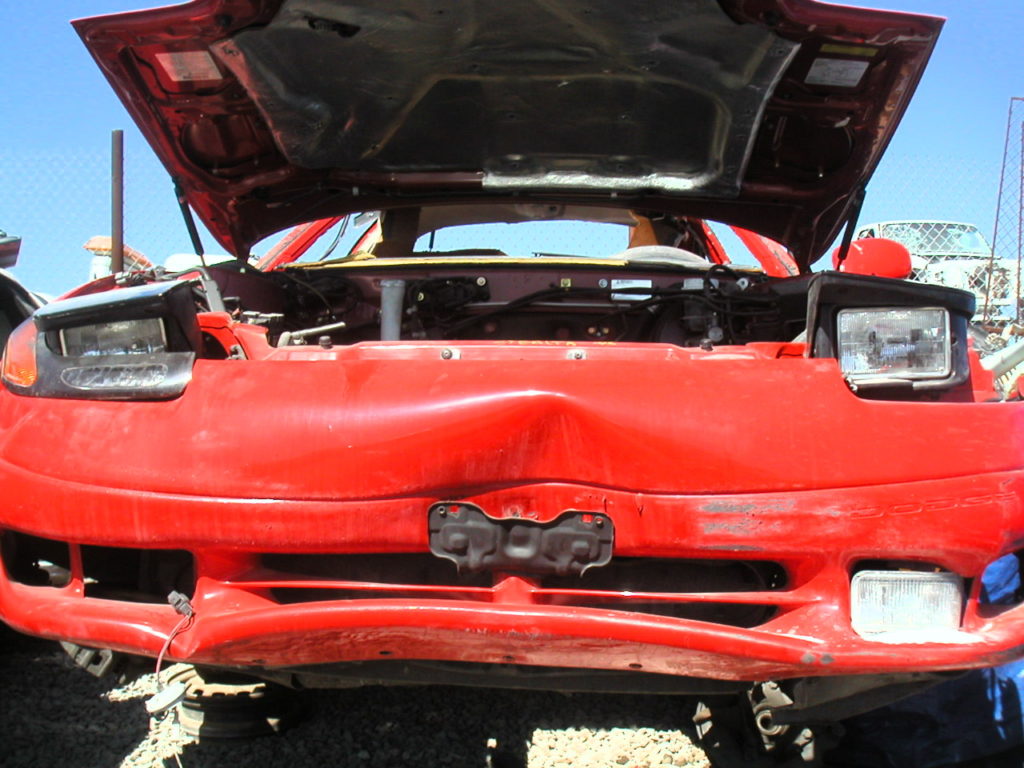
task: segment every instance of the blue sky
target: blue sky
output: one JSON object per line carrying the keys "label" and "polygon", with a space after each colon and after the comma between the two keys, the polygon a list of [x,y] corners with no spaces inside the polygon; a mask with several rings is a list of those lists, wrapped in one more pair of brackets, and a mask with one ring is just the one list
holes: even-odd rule
{"label": "blue sky", "polygon": [[[71,18],[129,10],[147,5],[146,0],[41,0],[37,2],[8,2],[3,10],[4,42],[0,52],[4,106],[0,115],[0,228],[23,237],[22,258],[14,273],[34,290],[61,293],[86,279],[89,257],[80,246],[93,234],[109,234],[109,162],[110,130],[125,129],[128,170],[126,212],[126,240],[155,258],[190,249],[169,187],[137,131],[69,24]],[[949,18],[925,77],[869,193],[861,221],[906,217],[972,220],[991,233],[1010,96],[1024,96],[1024,0],[882,0],[849,4],[888,7]],[[918,200],[913,211],[895,211],[893,200],[901,195],[900,184],[912,185]],[[903,171],[914,168],[912,179]],[[949,196],[954,189],[963,197]]]}

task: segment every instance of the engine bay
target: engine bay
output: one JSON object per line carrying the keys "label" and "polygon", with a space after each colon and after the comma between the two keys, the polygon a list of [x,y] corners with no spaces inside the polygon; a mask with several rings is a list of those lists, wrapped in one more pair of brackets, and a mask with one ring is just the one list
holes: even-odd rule
{"label": "engine bay", "polygon": [[341,264],[291,267],[267,273],[221,267],[210,268],[228,307],[241,321],[267,328],[270,345],[323,344],[352,344],[365,341],[430,340],[559,341],[590,342],[649,342],[691,347],[764,341],[790,341],[804,329],[806,320],[806,283],[802,280],[776,280],[752,269],[709,264],[686,269],[608,267],[602,264],[582,265],[546,260],[534,264],[502,263],[498,259],[461,265],[456,258],[432,264],[376,264],[371,260]]}

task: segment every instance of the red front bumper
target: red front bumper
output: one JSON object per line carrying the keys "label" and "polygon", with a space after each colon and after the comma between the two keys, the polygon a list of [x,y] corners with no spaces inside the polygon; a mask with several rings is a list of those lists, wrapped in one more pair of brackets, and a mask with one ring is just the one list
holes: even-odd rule
{"label": "red front bumper", "polygon": [[[87,597],[77,545],[186,550],[195,556],[195,623],[172,644],[170,656],[198,663],[276,667],[388,658],[424,659],[626,670],[737,680],[996,666],[1024,651],[1024,608],[979,605],[980,575],[995,558],[1022,549],[1024,520],[1018,404],[867,402],[854,397],[838,378],[833,361],[767,359],[745,350],[704,356],[649,345],[623,364],[623,348],[591,348],[589,360],[569,362],[558,347],[518,350],[514,366],[497,354],[440,363],[436,348],[381,345],[349,350],[343,369],[333,362],[197,363],[196,378],[180,399],[165,403],[44,402],[0,392],[0,528],[71,544],[72,583],[65,587],[27,586],[0,574],[0,617],[25,632],[155,656],[178,618],[169,606]],[[615,558],[771,562],[787,573],[783,588],[610,595],[599,601],[504,573],[482,588],[313,577],[268,570],[266,554],[427,554],[427,509],[440,498],[473,502],[493,517],[550,520],[566,509],[606,513],[615,521]],[[849,627],[850,574],[856,563],[873,560],[929,562],[958,573],[972,585],[958,642],[893,645],[864,640]],[[662,600],[679,604],[767,606],[766,619],[748,627],[653,614],[630,604]],[[280,595],[305,589],[332,590],[345,597],[282,600]]]}
{"label": "red front bumper", "polygon": [[[171,656],[201,664],[287,666],[385,658],[431,659],[629,670],[726,679],[762,679],[799,676],[932,670],[995,665],[1019,655],[1024,633],[1024,606],[999,613],[978,603],[978,578],[967,603],[961,643],[927,643],[905,647],[866,641],[851,631],[849,620],[849,570],[851,563],[883,556],[936,562],[973,577],[1008,547],[1007,526],[1018,513],[1024,475],[1015,471],[974,477],[833,491],[721,496],[640,495],[562,484],[537,485],[481,494],[470,499],[485,509],[501,509],[528,494],[566,509],[599,504],[616,520],[617,554],[703,558],[742,554],[749,559],[771,558],[791,574],[786,589],[743,592],[674,594],[672,600],[777,606],[773,619],[749,629],[598,607],[556,605],[549,591],[509,574],[484,591],[421,586],[422,596],[408,596],[418,585],[357,585],[269,573],[255,565],[253,553],[275,549],[308,550],[315,539],[319,551],[409,552],[425,548],[425,511],[433,499],[417,498],[371,502],[261,502],[131,493],[35,480],[51,499],[71,493],[81,509],[107,508],[107,513],[72,532],[77,539],[102,540],[102,531],[153,529],[148,544],[185,546],[196,554],[195,625],[173,642]],[[0,612],[8,623],[27,632],[154,656],[178,618],[170,607],[85,597],[80,580],[62,588],[22,585],[0,577]],[[269,590],[299,588],[362,589],[358,599],[279,603]],[[58,538],[62,535],[41,520],[27,528]],[[358,522],[385,517],[389,525],[364,528]],[[7,467],[8,479],[22,474]]]}

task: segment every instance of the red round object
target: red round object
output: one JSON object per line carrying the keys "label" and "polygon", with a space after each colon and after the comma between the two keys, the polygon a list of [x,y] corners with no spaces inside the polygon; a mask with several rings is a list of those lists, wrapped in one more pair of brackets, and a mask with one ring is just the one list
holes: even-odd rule
{"label": "red round object", "polygon": [[898,242],[883,238],[863,238],[851,243],[846,259],[840,265],[839,258],[839,247],[833,251],[832,260],[834,268],[841,272],[905,279],[911,274],[911,261],[908,249]]}

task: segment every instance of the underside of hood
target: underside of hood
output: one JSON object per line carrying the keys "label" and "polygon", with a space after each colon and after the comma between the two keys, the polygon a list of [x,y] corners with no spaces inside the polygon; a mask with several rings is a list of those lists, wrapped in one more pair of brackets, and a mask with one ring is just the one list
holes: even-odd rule
{"label": "underside of hood", "polygon": [[788,246],[804,268],[821,255],[843,225],[852,200],[873,171],[915,87],[942,25],[936,18],[844,8],[803,0],[521,0],[503,3],[466,0],[199,0],[184,5],[77,21],[76,28],[153,147],[209,229],[224,246],[243,259],[255,241],[291,225],[348,211],[471,200],[555,200],[665,211],[720,220],[760,232]]}

